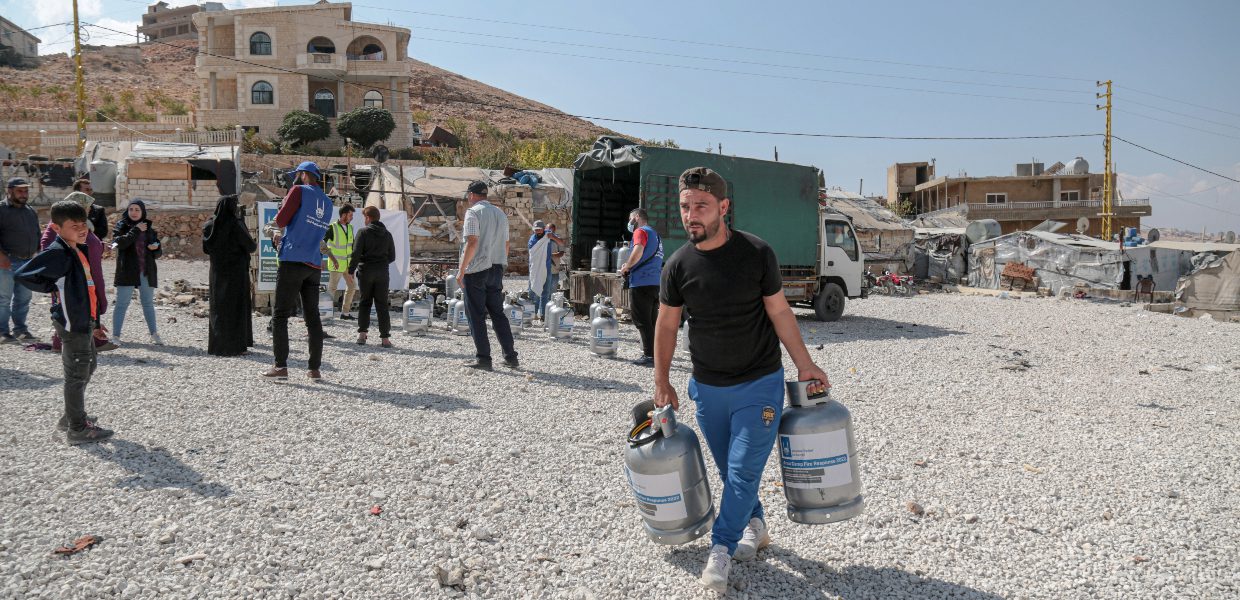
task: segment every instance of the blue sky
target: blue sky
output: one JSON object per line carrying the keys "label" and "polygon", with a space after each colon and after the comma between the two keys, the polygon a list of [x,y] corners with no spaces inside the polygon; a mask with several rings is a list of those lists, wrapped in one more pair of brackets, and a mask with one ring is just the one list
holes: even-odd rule
{"label": "blue sky", "polygon": [[[1103,113],[1093,108],[1096,78],[1116,81],[1114,134],[1240,180],[1240,75],[1235,67],[1240,48],[1232,27],[1240,21],[1240,3],[1222,0],[1181,3],[1143,1],[1014,3],[1010,2],[656,2],[641,0],[607,6],[594,2],[551,1],[522,4],[476,0],[395,3],[366,0],[354,3],[354,20],[397,24],[413,29],[412,57],[576,114],[656,122],[765,130],[893,136],[990,136],[1092,133],[1104,131]],[[829,184],[856,191],[862,178],[866,193],[884,193],[886,167],[894,162],[936,159],[939,175],[1009,175],[1017,161],[1065,162],[1080,154],[1099,172],[1103,164],[1102,138],[1004,141],[892,141],[784,137],[633,125],[599,120],[602,125],[642,138],[673,138],[684,147],[702,149],[722,144],[724,153],[769,158],[778,146],[780,159],[824,168]],[[1209,231],[1240,230],[1240,186],[1117,142],[1113,153],[1124,197],[1153,199],[1152,225]],[[132,32],[147,3],[135,0],[82,0],[83,20]],[[2,14],[23,26],[47,25],[69,20],[69,1],[39,2],[0,0]],[[38,31],[48,53],[66,51],[64,26]],[[271,5],[267,0],[244,0],[228,7]],[[96,37],[93,42],[122,43],[129,39]]]}

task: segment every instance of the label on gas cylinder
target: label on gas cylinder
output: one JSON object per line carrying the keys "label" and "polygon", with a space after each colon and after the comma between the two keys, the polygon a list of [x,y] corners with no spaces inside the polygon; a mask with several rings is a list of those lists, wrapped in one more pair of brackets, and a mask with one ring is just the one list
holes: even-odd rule
{"label": "label on gas cylinder", "polygon": [[566,315],[561,317],[559,323],[560,323],[559,328],[564,331],[572,331],[574,323],[573,316]]}
{"label": "label on gas cylinder", "polygon": [[656,475],[646,475],[632,471],[626,466],[625,470],[639,509],[647,519],[655,521],[674,521],[686,518],[687,514],[679,472]]}
{"label": "label on gas cylinder", "polygon": [[853,481],[849,463],[847,430],[841,429],[823,433],[780,435],[780,454],[784,483],[788,488],[811,489],[826,488],[847,485]]}
{"label": "label on gas cylinder", "polygon": [[598,346],[606,348],[610,348],[616,346],[619,340],[617,331],[607,331],[600,328],[595,331],[595,339]]}

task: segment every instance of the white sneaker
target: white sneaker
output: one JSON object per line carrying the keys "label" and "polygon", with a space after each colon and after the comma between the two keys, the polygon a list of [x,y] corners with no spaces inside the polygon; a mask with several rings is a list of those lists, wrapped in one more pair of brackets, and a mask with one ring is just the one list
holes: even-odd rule
{"label": "white sneaker", "polygon": [[162,339],[158,333],[152,333],[150,337],[153,344],[159,346],[165,345]]}
{"label": "white sneaker", "polygon": [[699,580],[700,585],[710,591],[720,594],[726,594],[731,563],[731,558],[726,547],[722,545],[715,545],[711,548],[708,561]]}
{"label": "white sneaker", "polygon": [[756,558],[757,551],[770,545],[771,540],[767,526],[762,519],[752,518],[745,530],[736,550],[733,555],[733,559],[739,561],[747,561]]}

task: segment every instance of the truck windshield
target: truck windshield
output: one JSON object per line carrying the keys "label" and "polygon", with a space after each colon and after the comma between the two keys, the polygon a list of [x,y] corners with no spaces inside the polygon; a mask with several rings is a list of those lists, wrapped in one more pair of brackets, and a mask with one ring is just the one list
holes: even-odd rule
{"label": "truck windshield", "polygon": [[855,237],[851,228],[845,223],[827,220],[824,226],[824,238],[828,246],[841,248],[848,256],[853,261],[858,260],[858,251]]}

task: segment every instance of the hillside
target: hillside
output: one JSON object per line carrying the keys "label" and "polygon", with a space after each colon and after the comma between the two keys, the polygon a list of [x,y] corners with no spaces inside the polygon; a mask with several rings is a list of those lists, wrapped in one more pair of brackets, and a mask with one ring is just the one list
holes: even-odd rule
{"label": "hillside", "polygon": [[[198,46],[192,39],[164,44],[147,44],[140,47],[140,59],[129,49],[114,47],[89,47],[83,53],[88,108],[92,111],[104,109],[111,118],[122,121],[154,120],[154,112],[178,114],[197,106],[199,90],[194,71],[194,60]],[[559,113],[556,109],[411,58],[411,107],[415,112],[424,111],[424,131],[453,119],[464,121],[468,125],[485,122],[523,138],[544,134],[564,134],[577,138],[591,138],[609,131],[592,123],[566,115],[514,110],[507,106]],[[38,68],[21,70],[0,66],[0,121],[73,121],[73,66],[68,54],[46,55]],[[456,98],[496,105],[485,106],[451,101]]]}

